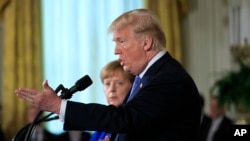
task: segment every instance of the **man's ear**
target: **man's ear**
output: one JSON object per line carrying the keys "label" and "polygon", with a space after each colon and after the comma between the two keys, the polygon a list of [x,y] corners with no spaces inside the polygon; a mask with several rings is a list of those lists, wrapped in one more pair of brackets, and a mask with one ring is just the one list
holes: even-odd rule
{"label": "man's ear", "polygon": [[153,38],[150,36],[146,36],[143,42],[144,45],[143,46],[145,51],[148,51],[152,49],[153,42]]}

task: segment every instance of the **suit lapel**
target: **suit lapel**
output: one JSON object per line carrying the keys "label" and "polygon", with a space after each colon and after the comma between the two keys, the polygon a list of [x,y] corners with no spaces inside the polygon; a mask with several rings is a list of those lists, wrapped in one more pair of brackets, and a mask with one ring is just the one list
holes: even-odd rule
{"label": "suit lapel", "polygon": [[[159,70],[163,63],[166,63],[172,60],[170,59],[172,58],[168,52],[164,55],[151,66],[144,75],[142,79],[141,80],[140,84],[139,84],[134,91],[134,97],[136,97],[138,92],[143,88],[148,85],[149,81],[153,78],[154,78],[157,73],[158,71],[159,73]],[[128,101],[127,102],[129,95],[130,92],[129,92],[123,103],[123,105],[127,103]]]}
{"label": "suit lapel", "polygon": [[153,78],[154,78],[157,73],[158,71],[159,73],[159,70],[163,63],[167,63],[167,61],[171,60],[171,57],[169,53],[167,53],[164,55],[151,66],[147,71],[142,78],[140,83],[138,87],[137,86],[135,90],[134,91],[134,95],[135,93],[134,97],[136,97],[137,94],[140,90],[141,89],[148,85],[149,81]]}

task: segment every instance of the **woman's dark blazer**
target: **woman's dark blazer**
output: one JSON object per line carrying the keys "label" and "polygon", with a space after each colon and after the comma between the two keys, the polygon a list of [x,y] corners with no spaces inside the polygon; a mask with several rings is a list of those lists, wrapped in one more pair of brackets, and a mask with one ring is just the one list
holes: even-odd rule
{"label": "woman's dark blazer", "polygon": [[123,105],[119,107],[109,106],[94,103],[87,104],[69,101],[67,103],[64,126],[64,130],[88,130],[103,131],[112,133],[112,139],[117,133],[121,137],[119,141],[188,141],[195,141],[198,136],[198,132],[201,114],[201,107],[199,99],[199,93],[193,80],[181,65],[175,59],[171,57],[169,53],[166,53],[149,68],[142,78],[142,82],[136,92],[136,94],[133,99],[128,102],[125,101]]}

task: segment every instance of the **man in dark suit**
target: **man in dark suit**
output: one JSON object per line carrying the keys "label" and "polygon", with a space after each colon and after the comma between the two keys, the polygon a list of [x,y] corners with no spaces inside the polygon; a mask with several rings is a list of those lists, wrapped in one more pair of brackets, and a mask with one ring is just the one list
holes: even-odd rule
{"label": "man in dark suit", "polygon": [[232,123],[231,119],[230,119],[225,115],[224,106],[219,104],[219,102],[218,97],[214,96],[212,96],[210,100],[210,116],[212,120],[212,122],[211,122],[206,141],[226,141],[230,140],[230,126]]}
{"label": "man in dark suit", "polygon": [[125,13],[118,17],[109,27],[109,32],[113,34],[113,40],[115,43],[114,53],[119,56],[119,60],[124,70],[136,75],[139,81],[136,81],[135,87],[124,102],[122,106],[116,107],[111,105],[109,106],[98,104],[88,104],[64,100],[60,99],[45,80],[43,84],[44,90],[40,91],[27,88],[20,88],[16,90],[17,96],[30,102],[37,107],[43,110],[59,114],[61,120],[64,121],[64,130],[100,130],[112,133],[112,140],[121,141],[192,141],[198,140],[198,132],[200,123],[201,109],[198,89],[190,75],[185,70],[180,63],[175,60],[166,50],[166,40],[165,35],[160,25],[156,15],[147,9],[137,9]]}
{"label": "man in dark suit", "polygon": [[199,141],[206,141],[208,132],[209,130],[210,125],[211,125],[212,120],[204,111],[204,107],[205,103],[204,96],[203,98],[202,94],[200,94],[201,102],[202,111],[201,118],[200,126],[199,137]]}

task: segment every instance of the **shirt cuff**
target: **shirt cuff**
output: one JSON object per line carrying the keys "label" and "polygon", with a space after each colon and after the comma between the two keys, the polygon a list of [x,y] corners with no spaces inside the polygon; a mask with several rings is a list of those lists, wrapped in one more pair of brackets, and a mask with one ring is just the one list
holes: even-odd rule
{"label": "shirt cuff", "polygon": [[67,102],[68,101],[63,99],[61,103],[60,111],[59,116],[60,121],[64,122],[65,118],[65,114]]}

